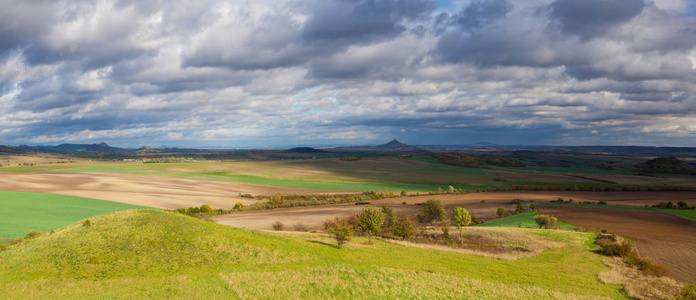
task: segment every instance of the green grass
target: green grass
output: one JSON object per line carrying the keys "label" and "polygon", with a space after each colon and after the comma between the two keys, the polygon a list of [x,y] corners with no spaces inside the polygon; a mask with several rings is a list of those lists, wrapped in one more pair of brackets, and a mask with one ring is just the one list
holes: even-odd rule
{"label": "green grass", "polygon": [[22,238],[30,231],[45,232],[65,226],[86,218],[111,212],[143,207],[127,204],[77,197],[53,194],[20,192],[0,191],[0,238]]}
{"label": "green grass", "polygon": [[[499,219],[490,220],[475,226],[488,227],[510,227],[533,228],[539,228],[538,224],[534,221],[534,217],[538,214],[535,212],[529,212]],[[570,229],[577,228],[577,226],[562,222],[558,221],[561,225],[561,229],[565,230]]]}
{"label": "green grass", "polygon": [[668,209],[662,209],[651,207],[630,206],[618,205],[607,205],[585,204],[581,204],[569,203],[565,204],[553,203],[537,203],[538,206],[557,207],[589,208],[602,209],[627,210],[643,211],[660,212],[671,214],[692,221],[696,221],[696,210]]}
{"label": "green grass", "polygon": [[441,251],[402,246],[379,240],[370,246],[364,244],[365,238],[355,238],[340,250],[333,246],[335,242],[322,234],[274,234],[229,227],[167,212],[151,210],[132,210],[91,218],[93,226],[85,227],[78,223],[39,238],[11,246],[0,254],[0,295],[11,298],[146,298],[269,299],[306,298],[313,299],[398,298],[555,299],[604,298],[625,299],[620,286],[603,284],[597,280],[597,274],[608,269],[601,261],[602,257],[589,251],[584,244],[589,234],[564,231],[526,229],[532,234],[540,232],[549,237],[569,241],[564,247],[542,252],[539,256],[512,261]]}

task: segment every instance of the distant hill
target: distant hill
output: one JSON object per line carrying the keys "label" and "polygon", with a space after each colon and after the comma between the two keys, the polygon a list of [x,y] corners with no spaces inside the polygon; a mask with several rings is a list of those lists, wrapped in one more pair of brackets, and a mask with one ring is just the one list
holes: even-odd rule
{"label": "distant hill", "polygon": [[639,170],[644,173],[648,173],[679,174],[685,174],[696,175],[696,168],[676,158],[672,157],[660,157],[635,165]]}
{"label": "distant hill", "polygon": [[427,154],[432,152],[428,149],[423,147],[410,145],[400,142],[395,139],[385,144],[376,146],[359,146],[339,147],[335,148],[327,149],[327,151],[336,152],[391,152],[419,154]]}
{"label": "distant hill", "polygon": [[129,151],[128,149],[115,147],[110,146],[104,142],[98,144],[61,144],[57,146],[26,146],[24,145],[19,147],[20,151],[25,152],[29,152],[36,151],[40,152],[57,153],[87,152],[120,152]]}

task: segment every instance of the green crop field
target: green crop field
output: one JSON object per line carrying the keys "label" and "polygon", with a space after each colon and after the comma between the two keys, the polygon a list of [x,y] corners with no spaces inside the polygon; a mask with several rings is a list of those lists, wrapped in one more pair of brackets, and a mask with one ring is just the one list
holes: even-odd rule
{"label": "green crop field", "polygon": [[[535,212],[529,212],[499,219],[490,220],[475,226],[488,227],[510,227],[533,228],[539,228],[538,224],[534,221],[534,217],[538,214]],[[576,226],[559,221],[561,228],[565,230],[569,229],[578,228]]]}
{"label": "green crop field", "polygon": [[19,243],[0,253],[0,295],[11,298],[128,298],[285,299],[289,298],[316,299],[396,298],[537,299],[590,299],[597,298],[626,299],[620,286],[600,283],[596,274],[609,269],[601,262],[602,257],[590,251],[585,243],[592,235],[580,232],[512,228],[508,229],[563,242],[563,246],[542,252],[539,256],[515,260],[502,260],[458,253],[409,247],[378,240],[372,245],[365,245],[365,238],[354,238],[342,249],[336,249],[334,241],[322,234],[302,233],[274,234],[229,227],[172,213],[153,210],[131,210],[90,218],[92,225],[87,227],[78,222],[54,233]]}
{"label": "green crop field", "polygon": [[0,238],[22,238],[31,231],[45,232],[63,227],[82,219],[111,212],[142,207],[121,203],[76,197],[53,194],[0,191]]}

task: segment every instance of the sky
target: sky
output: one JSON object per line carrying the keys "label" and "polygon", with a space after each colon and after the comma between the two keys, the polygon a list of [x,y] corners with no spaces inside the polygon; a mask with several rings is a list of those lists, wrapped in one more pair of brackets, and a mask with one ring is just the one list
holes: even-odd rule
{"label": "sky", "polygon": [[687,0],[460,0],[404,0],[112,1],[0,0],[0,145],[55,145],[65,143],[102,143],[124,147],[154,146],[239,148],[328,145],[377,145],[395,138],[404,143],[420,145],[460,145],[486,142],[503,145],[609,145],[696,146],[696,2]]}

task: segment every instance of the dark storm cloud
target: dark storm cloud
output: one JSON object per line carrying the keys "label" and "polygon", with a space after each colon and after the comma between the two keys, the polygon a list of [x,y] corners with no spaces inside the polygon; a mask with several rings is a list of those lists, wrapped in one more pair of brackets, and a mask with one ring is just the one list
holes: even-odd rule
{"label": "dark storm cloud", "polygon": [[506,14],[512,10],[513,6],[505,0],[501,0],[479,1],[481,0],[473,2],[465,8],[459,13],[453,17],[452,22],[457,25],[460,26],[464,29],[473,28],[477,28],[487,24],[492,21],[506,16]]}
{"label": "dark storm cloud", "polygon": [[303,28],[302,36],[308,40],[336,40],[347,39],[362,43],[377,38],[396,35],[405,31],[406,27],[401,23],[405,20],[422,18],[436,7],[435,2],[426,0],[417,0],[413,1],[407,0],[368,0],[364,1],[327,1],[319,5]]}
{"label": "dark storm cloud", "polygon": [[642,0],[584,0],[580,1],[574,0],[557,0],[551,4],[552,12],[552,18],[558,21],[563,32],[579,36],[583,40],[588,40],[598,36],[603,36],[614,27],[626,23],[638,15],[642,11],[645,4]]}

